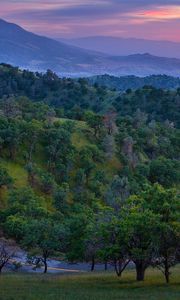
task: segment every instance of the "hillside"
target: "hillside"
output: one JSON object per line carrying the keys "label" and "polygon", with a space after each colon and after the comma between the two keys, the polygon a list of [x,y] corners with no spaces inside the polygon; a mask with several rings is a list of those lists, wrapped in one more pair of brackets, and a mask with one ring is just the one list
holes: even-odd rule
{"label": "hillside", "polygon": [[144,76],[153,75],[164,74],[174,76],[179,76],[180,60],[175,58],[169,58],[154,56],[148,53],[143,53],[145,54],[135,54],[127,56],[115,56],[111,57],[114,67],[112,73],[109,69],[109,74],[122,75],[131,75]]}
{"label": "hillside", "polygon": [[148,54],[135,54],[127,56],[114,56],[93,51],[83,49],[34,34],[25,30],[17,25],[0,20],[0,62],[10,64],[35,71],[45,72],[47,69],[51,69],[59,74],[74,77],[106,74],[106,73],[117,76],[124,75],[128,75],[147,76],[153,74],[165,74],[175,76],[179,76],[180,64],[180,59],[161,57],[155,56]]}
{"label": "hillside", "polygon": [[[135,164],[142,162],[151,162],[152,158],[149,152],[152,147],[156,148],[154,155],[160,157],[164,152],[160,149],[162,135],[169,140],[165,142],[172,146],[167,158],[177,159],[177,144],[173,141],[176,130],[172,131],[170,123],[164,123],[167,114],[171,114],[170,121],[175,123],[178,118],[178,113],[176,106],[179,95],[174,94],[176,101],[171,107],[171,111],[167,111],[165,102],[168,98],[173,102],[173,93],[159,94],[163,91],[148,88],[120,95],[112,101],[106,97],[112,93],[105,89],[102,98],[107,110],[102,109],[96,116],[95,103],[89,103],[87,99],[92,93],[92,89],[85,80],[82,87],[86,89],[85,97],[77,105],[75,97],[72,102],[72,94],[77,92],[77,81],[71,81],[71,87],[70,98],[66,98],[66,103],[62,112],[63,103],[56,103],[56,108],[45,94],[40,103],[35,97],[33,102],[27,98],[30,91],[34,90],[34,85],[29,85],[32,80],[32,73],[26,73],[25,85],[30,88],[23,94],[21,89],[16,90],[13,97],[13,89],[9,98],[5,92],[0,101],[0,110],[1,114],[0,125],[0,133],[2,149],[0,165],[12,180],[10,187],[21,189],[31,187],[38,196],[42,196],[42,205],[48,209],[52,209],[52,197],[57,185],[67,183],[71,192],[67,192],[71,200],[72,192],[75,187],[75,179],[79,169],[85,171],[87,166],[87,172],[83,176],[87,176],[94,180],[98,173],[107,174],[102,180],[105,190],[115,175],[120,174],[126,151],[123,147],[126,147],[125,137],[130,135],[136,139],[136,144],[140,143],[134,150],[136,154],[131,153],[130,163]],[[5,72],[10,71],[12,81],[16,87],[20,85],[19,77],[17,86],[15,83],[17,76],[23,76],[21,72],[9,66],[2,66]],[[144,126],[147,136],[143,138],[145,142],[149,135],[153,134],[156,142],[152,140],[152,145],[141,145],[141,126]],[[0,206],[6,207],[7,190],[2,182]],[[63,93],[70,85],[58,78],[56,84],[61,86],[55,93]],[[159,109],[151,113],[156,101],[156,92],[159,99],[163,99],[164,107],[160,108],[160,101],[158,105]],[[162,122],[156,128],[150,127],[154,119]],[[91,194],[95,187],[89,183],[87,188]],[[133,122],[137,122],[137,127],[133,133],[132,129]],[[147,104],[143,108],[141,102],[147,98]],[[93,93],[102,93],[96,86]],[[55,168],[56,154],[60,159]],[[49,87],[46,91],[51,99]],[[126,123],[129,117],[131,117],[130,124]],[[27,141],[30,133],[32,141]],[[43,84],[48,86],[51,80]],[[36,73],[36,79],[41,80]],[[30,83],[27,76],[31,76]],[[57,114],[65,116],[60,118]],[[55,159],[53,165],[51,159]],[[54,155],[53,151],[58,151]],[[125,124],[123,129],[120,127]],[[73,197],[76,197],[76,191]],[[94,112],[90,111],[95,108]],[[120,147],[123,142],[124,146]],[[8,85],[8,89],[12,88]],[[149,117],[145,113],[149,113]]]}
{"label": "hillside", "polygon": [[180,88],[180,78],[170,77],[172,76],[160,75],[155,75],[144,77],[128,76],[124,76],[118,77],[107,75],[103,75],[101,76],[96,76],[88,78],[89,82],[94,84],[96,83],[101,86],[105,86],[109,88],[110,89],[114,89],[124,91],[128,89],[133,89],[133,90],[141,88],[143,88],[143,86],[152,86],[156,88],[167,89],[175,89]]}
{"label": "hillside", "polygon": [[[180,96],[179,89],[172,91],[146,87],[134,91],[130,90],[120,93],[100,87],[96,84],[92,86],[84,79],[62,79],[50,70],[44,74],[25,71],[1,63],[0,68],[0,253],[3,264],[0,260],[0,272],[10,262],[14,271],[20,268],[8,243],[15,242],[27,253],[26,262],[31,267],[43,269],[47,274],[49,259],[64,260],[72,263],[77,262],[91,263],[92,272],[96,263],[112,264],[118,277],[132,260],[136,267],[136,279],[141,282],[145,277],[145,271],[139,263],[139,254],[143,263],[145,257],[148,261],[147,269],[152,263],[155,267],[159,257],[164,256],[162,247],[167,247],[173,263],[168,270],[178,262],[178,191],[180,178],[179,147],[179,113],[178,108]],[[164,278],[169,282],[170,272]],[[136,237],[136,245],[133,244]]]}
{"label": "hillside", "polygon": [[7,65],[1,64],[0,67],[0,97],[6,96],[8,97],[12,95],[17,96],[26,96],[34,101],[42,101],[54,107],[59,108],[59,116],[66,116],[74,118],[72,114],[81,114],[81,110],[91,109],[96,112],[105,111],[112,101],[117,97],[118,93],[114,91],[107,90],[103,88],[89,85],[85,78],[76,80],[69,78],[59,78],[56,74],[49,70],[43,74],[38,72],[34,73]]}
{"label": "hillside", "polygon": [[95,64],[99,54],[87,51],[77,47],[67,45],[63,43],[55,41],[55,40],[34,34],[25,30],[19,26],[15,24],[9,23],[1,19],[0,22],[0,61],[6,63],[12,64],[16,66],[20,66],[24,68],[30,68],[31,70],[35,70],[46,71],[49,67],[55,71],[63,73],[73,72],[79,72],[83,71],[83,64]]}
{"label": "hillside", "polygon": [[[85,80],[59,79],[57,75],[49,71],[43,75],[39,73],[34,74],[30,72],[20,70],[7,65],[0,65],[0,92],[1,130],[2,148],[6,147],[1,156],[1,167],[5,168],[12,178],[14,186],[18,188],[28,187],[28,162],[33,163],[35,169],[37,169],[37,185],[35,191],[45,196],[45,199],[50,200],[50,194],[45,195],[41,188],[43,178],[41,172],[45,172],[44,176],[49,178],[51,170],[46,162],[48,153],[45,149],[48,147],[44,139],[44,135],[49,135],[52,129],[63,130],[65,135],[64,143],[67,143],[76,157],[78,151],[86,150],[92,158],[95,154],[94,166],[97,171],[105,172],[111,182],[114,175],[121,170],[121,166],[122,162],[117,153],[117,148],[115,136],[118,129],[121,123],[121,118],[126,119],[126,115],[132,118],[142,118],[141,122],[145,122],[144,127],[149,126],[148,122],[160,121],[164,127],[163,122],[168,119],[179,127],[179,116],[178,112],[179,90],[171,92],[148,87],[134,91],[127,90],[125,93],[120,93],[99,87],[96,83],[93,87]],[[67,173],[69,163],[74,165],[69,173],[71,186],[73,183],[70,174],[74,174],[77,170],[78,165],[69,162],[64,158],[66,162]],[[28,129],[35,139],[32,150],[27,138],[28,133]],[[5,203],[4,197],[6,193],[6,189],[1,191],[1,207]],[[56,182],[56,175],[51,178],[50,190]],[[141,154],[146,162],[148,153],[143,150]],[[12,139],[12,148],[7,151],[10,146],[8,139],[8,134]],[[107,150],[111,158],[103,162]],[[105,80],[114,78],[106,76]],[[27,154],[31,156],[28,160],[26,158]],[[23,136],[19,141],[18,135]],[[152,76],[152,80],[159,79]],[[64,152],[65,157],[69,154]],[[111,137],[111,131],[114,132]],[[14,133],[14,137],[10,136]]]}
{"label": "hillside", "polygon": [[162,48],[163,50],[163,56],[168,57],[180,58],[180,43],[177,42],[148,40],[144,39],[128,38],[115,37],[107,36],[92,36],[72,39],[59,39],[60,41],[63,40],[65,43],[93,51],[97,51],[111,55],[116,56],[133,55],[131,54],[138,53],[142,54],[147,52],[157,56],[162,56]]}
{"label": "hillside", "polygon": [[[164,90],[148,86],[138,90],[128,90],[125,92],[114,91],[102,86],[97,84],[89,84],[88,80],[81,78],[76,80],[68,78],[60,78],[50,70],[44,74],[29,72],[25,70],[23,71],[8,65],[0,65],[0,97],[6,97],[15,96],[13,97],[25,96],[36,102],[42,101],[54,108],[59,118],[60,117],[82,120],[85,111],[91,110],[102,115],[112,110],[116,111],[117,114],[128,115],[132,115],[139,109],[148,114],[150,120],[154,118],[159,121],[164,121],[168,120],[175,123],[178,128],[180,119],[178,106],[179,104],[179,89],[175,90]],[[164,76],[157,77],[152,77],[154,84],[159,84],[159,78],[164,80]],[[36,108],[38,112],[41,110],[41,106],[37,104]],[[165,82],[172,82],[165,78]],[[134,82],[133,81],[130,76],[130,82]],[[101,79],[108,78],[110,78],[105,76]]]}

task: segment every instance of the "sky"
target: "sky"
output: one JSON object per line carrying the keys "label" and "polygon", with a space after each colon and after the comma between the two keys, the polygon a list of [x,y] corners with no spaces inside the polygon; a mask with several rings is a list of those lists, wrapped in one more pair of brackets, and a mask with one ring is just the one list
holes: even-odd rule
{"label": "sky", "polygon": [[0,0],[0,18],[18,24],[28,30],[40,34],[55,38],[71,38],[102,35],[105,36],[113,36],[141,38],[155,40],[167,40],[180,42],[180,0]]}

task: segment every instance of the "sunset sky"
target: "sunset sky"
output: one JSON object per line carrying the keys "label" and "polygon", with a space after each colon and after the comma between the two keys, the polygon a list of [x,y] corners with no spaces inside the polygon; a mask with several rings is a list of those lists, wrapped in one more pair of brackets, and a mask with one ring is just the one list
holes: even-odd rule
{"label": "sunset sky", "polygon": [[0,0],[0,18],[16,23],[22,26],[27,30],[52,37],[62,37],[66,38],[86,36],[105,35],[111,36],[130,37],[164,40],[180,41],[180,0],[104,0],[19,0]]}

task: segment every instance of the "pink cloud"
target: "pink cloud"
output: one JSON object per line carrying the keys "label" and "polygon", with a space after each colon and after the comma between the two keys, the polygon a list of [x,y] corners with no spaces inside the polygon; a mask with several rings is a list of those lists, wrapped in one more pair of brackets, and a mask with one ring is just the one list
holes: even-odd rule
{"label": "pink cloud", "polygon": [[[16,0],[1,0],[1,4],[0,17],[18,24],[24,27],[28,30],[41,34],[53,37],[69,37],[95,35],[106,35],[130,37],[137,37],[151,39],[162,39],[180,41],[180,6],[175,4],[179,1],[166,1],[166,5],[163,0],[151,1],[141,1],[142,5],[139,5],[140,1],[136,0],[51,0]],[[172,3],[175,5],[167,5],[167,2]],[[154,3],[154,5],[148,5],[149,2]]]}

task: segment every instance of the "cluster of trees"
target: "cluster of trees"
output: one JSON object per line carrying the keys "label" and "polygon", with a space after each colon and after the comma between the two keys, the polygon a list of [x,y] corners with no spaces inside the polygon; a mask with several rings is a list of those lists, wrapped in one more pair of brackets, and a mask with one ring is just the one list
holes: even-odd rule
{"label": "cluster of trees", "polygon": [[138,77],[133,75],[117,77],[106,74],[107,75],[100,75],[91,77],[88,79],[91,84],[95,84],[96,83],[101,86],[105,86],[110,89],[113,89],[125,91],[128,89],[132,89],[134,90],[139,89],[144,87],[142,86],[152,86],[159,89],[175,89],[179,88],[180,84],[180,78],[176,78],[171,76],[165,75],[152,75],[145,77]]}
{"label": "cluster of trees", "polygon": [[22,71],[18,68],[13,67],[5,64],[0,64],[0,98],[13,96],[17,97],[21,96],[25,96],[36,102],[42,101],[56,108],[58,115],[63,117],[64,116],[72,118],[81,118],[82,112],[88,109],[91,109],[96,112],[99,112],[103,110],[107,103],[110,103],[113,98],[117,96],[117,92],[109,91],[99,86],[90,86],[86,80],[82,78],[76,80],[69,78],[60,78],[50,70],[43,74],[38,72],[34,73],[27,70]]}
{"label": "cluster of trees", "polygon": [[[64,207],[63,213],[59,210],[53,213],[46,210],[40,205],[40,199],[28,188],[16,191],[12,191],[9,197],[9,208],[2,213],[1,216],[5,232],[9,237],[13,237],[22,247],[28,251],[28,261],[37,267],[42,264],[46,273],[48,269],[48,258],[52,255],[59,255],[72,262],[85,261],[92,263],[91,270],[93,271],[96,263],[100,262],[106,265],[109,263],[113,265],[119,277],[131,261],[136,266],[136,279],[139,281],[144,280],[146,269],[151,266],[159,268],[164,275],[168,284],[171,272],[171,268],[179,262],[180,255],[179,248],[179,225],[178,221],[179,215],[178,204],[178,198],[175,189],[166,189],[157,183],[151,186],[146,186],[142,192],[124,199],[117,192],[117,196],[114,202],[102,204],[98,202],[94,202],[92,207],[85,205],[75,203],[69,207]],[[0,257],[2,258],[5,251],[3,247],[0,251]],[[125,187],[119,182],[122,191]],[[10,257],[6,252],[7,262]],[[5,266],[6,260],[4,264],[1,264],[1,268]]]}
{"label": "cluster of trees", "polygon": [[[88,110],[92,110],[93,112],[103,114],[114,108],[119,115],[132,115],[139,109],[148,114],[149,120],[154,119],[157,121],[166,121],[167,119],[172,122],[179,128],[179,121],[180,117],[179,113],[180,91],[179,79],[173,78],[166,76],[154,76],[139,80],[144,80],[144,84],[139,87],[132,88],[127,88],[126,92],[119,92],[114,90],[110,90],[105,86],[102,85],[101,76],[93,85],[86,79],[82,78],[76,80],[68,78],[59,78],[56,74],[49,70],[45,74],[35,73],[25,70],[22,71],[9,65],[0,64],[0,98],[15,96],[13,97],[25,96],[36,102],[42,101],[55,109],[58,116],[81,120],[84,118],[84,113]],[[174,90],[169,90],[169,86],[165,89],[161,88],[157,82],[174,83]],[[132,84],[138,78],[128,77],[124,80]],[[106,77],[102,79],[106,83]],[[111,81],[108,76],[107,81]],[[118,78],[117,80],[123,80]]]}
{"label": "cluster of trees", "polygon": [[120,95],[113,101],[113,105],[116,109],[120,115],[130,115],[130,116],[134,113],[139,109],[143,112],[147,113],[149,120],[155,120],[160,122],[168,120],[174,123],[179,129],[179,121],[180,117],[178,109],[180,101],[180,88],[174,91],[159,89],[157,89],[151,86],[145,86],[141,89],[138,89],[134,91],[130,89]]}
{"label": "cluster of trees", "polygon": [[[113,265],[118,276],[120,276],[128,264],[132,263],[136,266],[137,280],[143,280],[147,268],[151,266],[160,268],[168,283],[171,269],[179,260],[179,223],[178,188],[180,177],[179,150],[178,107],[179,91],[173,92],[159,90],[149,87],[134,92],[130,90],[120,96],[97,86],[92,89],[85,80],[60,79],[53,73],[49,71],[45,74],[33,73],[4,65],[0,69],[1,74],[0,85],[0,212],[0,228],[4,237],[13,239],[28,252],[28,261],[35,266],[44,265],[44,272],[47,272],[48,260],[52,255],[71,261],[90,261],[92,271],[97,262]],[[18,165],[26,175],[24,187],[19,187],[11,171],[11,164]],[[0,269],[4,267],[12,255],[8,253],[8,246],[0,244]],[[59,119],[63,115],[71,119]],[[108,105],[107,99],[111,94],[111,99]],[[57,104],[52,99],[59,99]],[[63,96],[67,93],[68,97]]]}

